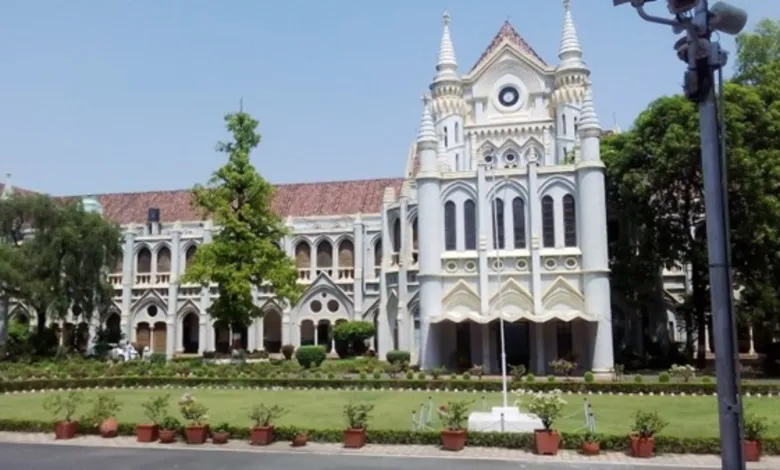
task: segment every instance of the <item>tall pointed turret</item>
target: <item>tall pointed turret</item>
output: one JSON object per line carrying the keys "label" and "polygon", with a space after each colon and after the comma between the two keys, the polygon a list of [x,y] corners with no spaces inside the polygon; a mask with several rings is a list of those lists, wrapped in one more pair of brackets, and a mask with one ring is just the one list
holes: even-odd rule
{"label": "tall pointed turret", "polygon": [[0,199],[7,199],[12,196],[14,191],[11,182],[11,174],[7,173],[5,176],[5,181],[3,185],[2,191],[0,193]]}
{"label": "tall pointed turret", "polygon": [[457,62],[454,49],[451,38],[450,29],[450,15],[446,10],[443,16],[443,28],[436,68],[437,72],[434,79],[434,83],[445,81],[458,80],[457,69]]}
{"label": "tall pointed turret", "polygon": [[578,39],[576,30],[571,12],[571,0],[564,0],[564,7],[565,11],[563,28],[559,51],[558,55],[561,62],[559,68],[574,67],[585,67],[584,63],[582,62],[583,52]]}
{"label": "tall pointed turret", "polygon": [[[599,119],[596,113],[593,101],[592,85],[590,81],[587,81],[585,89],[585,96],[583,102],[579,119],[579,126],[578,130],[581,138],[588,137],[599,137],[601,130]],[[582,158],[586,158],[584,154]]]}

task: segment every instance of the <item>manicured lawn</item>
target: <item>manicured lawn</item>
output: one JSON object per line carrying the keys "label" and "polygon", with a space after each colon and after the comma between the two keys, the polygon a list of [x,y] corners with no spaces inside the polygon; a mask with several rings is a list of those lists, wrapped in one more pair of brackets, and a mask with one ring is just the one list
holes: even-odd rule
{"label": "manicured lawn", "polygon": [[[244,390],[209,390],[197,389],[190,392],[209,408],[209,421],[213,423],[225,421],[238,426],[250,426],[248,415],[252,405],[257,403],[276,404],[286,408],[287,414],[276,423],[311,428],[344,428],[343,407],[350,402],[362,402],[375,404],[370,427],[385,429],[411,429],[412,413],[432,396],[435,408],[451,400],[474,400],[473,409],[480,409],[484,395],[487,407],[501,403],[500,393],[483,394],[473,393],[361,391]],[[628,433],[634,411],[639,408],[658,411],[671,424],[662,434],[684,437],[718,437],[718,424],[715,397],[688,396],[684,397],[654,396],[588,396],[566,395],[567,405],[564,418],[555,426],[562,431],[576,431],[584,425],[583,405],[585,397],[590,400],[595,414],[598,432],[613,434]],[[49,420],[53,418],[42,407],[46,393],[0,395],[0,418],[13,419]],[[108,390],[124,404],[118,417],[120,421],[133,423],[145,421],[141,405],[148,397],[162,393],[171,393],[171,414],[180,418],[175,402],[187,390]],[[767,398],[745,398],[748,410],[758,415],[770,417],[775,416],[780,408],[780,397]],[[780,436],[780,419],[775,419],[770,425],[769,436]],[[97,390],[83,393],[88,400],[97,395]],[[77,412],[77,416],[85,413],[89,405],[83,404]],[[434,421],[432,428],[439,428],[438,422]],[[518,398],[512,394],[510,401]]]}

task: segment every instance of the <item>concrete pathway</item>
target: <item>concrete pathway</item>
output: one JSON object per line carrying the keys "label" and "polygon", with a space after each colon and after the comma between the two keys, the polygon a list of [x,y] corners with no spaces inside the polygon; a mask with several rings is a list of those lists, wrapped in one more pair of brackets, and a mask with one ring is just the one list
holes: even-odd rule
{"label": "concrete pathway", "polygon": [[[189,446],[182,443],[164,444],[138,444],[133,437],[120,437],[112,439],[103,439],[97,436],[84,436],[65,441],[55,441],[52,434],[14,433],[0,432],[0,469],[41,470],[70,468],[88,470],[94,467],[84,466],[56,466],[58,459],[52,457],[60,452],[79,455],[79,448],[88,450],[85,454],[94,453],[96,447],[102,456],[106,453],[140,455],[153,449],[195,462],[208,461],[214,463],[215,455],[225,453],[245,454],[256,457],[260,454],[274,455],[277,462],[282,462],[284,456],[304,462],[312,462],[315,467],[302,463],[298,466],[284,467],[293,470],[302,469],[351,468],[368,470],[390,468],[413,470],[429,468],[423,461],[430,460],[439,462],[435,468],[473,468],[474,464],[490,469],[502,470],[506,468],[573,469],[606,469],[618,466],[639,469],[703,469],[720,468],[719,456],[665,454],[648,460],[634,459],[622,453],[611,452],[592,457],[585,457],[571,451],[561,451],[556,457],[540,456],[521,450],[493,448],[468,447],[461,452],[454,453],[443,451],[433,446],[369,445],[359,450],[345,449],[339,444],[313,443],[301,448],[291,448],[288,442],[279,442],[267,447],[252,447],[245,441],[232,441],[228,444],[219,446],[208,444],[201,446]],[[748,469],[780,469],[780,457],[764,457],[760,463],[748,464]],[[405,463],[397,462],[390,467],[379,466],[377,457],[403,459]],[[8,459],[17,454],[33,459],[29,466],[17,467],[22,461]],[[210,469],[223,468],[278,468],[274,467],[227,467],[222,463],[201,467]],[[51,460],[51,467],[32,464],[38,456]],[[355,463],[346,467],[341,464],[348,456]],[[114,470],[144,467],[138,466],[114,467]],[[421,461],[413,465],[407,465],[406,459]],[[189,465],[176,468],[200,469]],[[155,470],[174,467],[154,466]],[[458,461],[473,465],[463,467]],[[45,452],[39,452],[42,445],[46,446]],[[61,448],[54,452],[53,447]]]}

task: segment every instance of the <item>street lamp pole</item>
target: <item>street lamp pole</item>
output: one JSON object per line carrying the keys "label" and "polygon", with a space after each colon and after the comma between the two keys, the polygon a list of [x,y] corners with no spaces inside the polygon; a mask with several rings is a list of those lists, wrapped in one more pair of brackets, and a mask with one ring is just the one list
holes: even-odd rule
{"label": "street lamp pole", "polygon": [[501,357],[502,387],[503,410],[508,409],[508,386],[505,331],[504,316],[504,301],[502,285],[502,279],[503,263],[500,256],[500,246],[498,236],[498,230],[497,189],[497,171],[493,167],[492,176],[492,191],[493,195],[491,200],[492,212],[492,237],[496,255],[497,263],[495,263],[497,274],[499,314],[500,337]]}
{"label": "street lamp pole", "polygon": [[713,32],[719,31],[729,34],[738,34],[746,25],[746,12],[720,1],[710,8],[708,0],[667,0],[670,12],[676,15],[674,20],[652,16],[645,12],[644,3],[650,0],[612,0],[615,5],[630,2],[645,21],[671,26],[676,33],[686,32],[686,36],[674,45],[679,58],[688,64],[684,82],[685,95],[699,105],[701,153],[710,281],[711,308],[714,329],[717,397],[719,410],[722,468],[726,470],[745,470],[745,464],[742,444],[743,428],[739,362],[734,306],[729,234],[724,130],[721,121],[725,114],[725,109],[718,109],[716,98],[714,72],[721,72],[726,63],[726,54],[711,37]]}

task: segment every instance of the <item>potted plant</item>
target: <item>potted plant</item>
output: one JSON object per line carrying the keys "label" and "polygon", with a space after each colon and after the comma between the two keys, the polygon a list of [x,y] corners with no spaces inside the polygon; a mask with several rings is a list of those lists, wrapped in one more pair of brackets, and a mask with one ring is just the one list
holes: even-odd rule
{"label": "potted plant", "polygon": [[118,424],[116,416],[122,406],[116,398],[108,394],[99,394],[92,403],[92,408],[84,417],[81,421],[91,426],[97,427],[102,438],[112,438],[117,436]]}
{"label": "potted plant", "polygon": [[444,427],[440,432],[443,450],[460,451],[465,447],[467,436],[465,426],[468,416],[470,406],[472,402],[468,401],[453,401],[444,406],[440,407],[439,411]]}
{"label": "potted plant", "polygon": [[302,447],[307,445],[308,439],[308,432],[303,430],[294,429],[294,436],[291,445],[294,447]]}
{"label": "potted plant", "polygon": [[166,444],[174,442],[177,433],[181,428],[181,424],[178,419],[170,415],[166,415],[159,420],[159,429],[158,431],[160,443]]}
{"label": "potted plant", "polygon": [[566,402],[561,396],[562,394],[560,390],[555,390],[548,393],[540,392],[533,395],[528,406],[529,412],[535,415],[541,420],[544,427],[543,429],[538,429],[534,431],[534,441],[537,454],[542,455],[556,455],[560,445],[560,436],[557,431],[552,429],[553,424],[561,415]]}
{"label": "potted plant", "polygon": [[227,444],[229,437],[229,431],[230,425],[226,422],[222,422],[215,426],[212,430],[212,442],[215,444]]}
{"label": "potted plant", "polygon": [[762,451],[762,437],[768,428],[768,424],[764,418],[749,414],[745,416],[744,423],[744,440],[743,444],[745,459],[748,462],[759,462]]}
{"label": "potted plant", "polygon": [[274,436],[274,429],[272,422],[284,414],[284,409],[276,405],[269,407],[263,404],[254,405],[250,414],[250,418],[254,423],[251,432],[251,444],[264,446],[269,445],[273,442]]}
{"label": "potted plant", "polygon": [[630,449],[632,457],[643,458],[649,458],[653,456],[654,450],[654,436],[665,428],[669,424],[663,420],[657,412],[638,410],[635,415],[633,428],[630,437]]}
{"label": "potted plant", "polygon": [[349,448],[362,448],[366,442],[366,430],[369,414],[374,407],[373,405],[365,404],[355,404],[349,403],[344,408],[344,412],[347,422],[347,428],[344,432],[344,447]]}
{"label": "potted plant", "polygon": [[[83,400],[83,396],[80,392],[72,391],[66,394],[58,394],[49,396],[43,403],[43,408],[54,415],[55,419],[55,439],[71,439],[75,437],[78,427],[78,422],[72,419],[76,411],[78,406]],[[58,419],[61,415],[63,419]]]}
{"label": "potted plant", "polygon": [[600,444],[595,433],[589,430],[585,434],[582,441],[580,450],[583,455],[590,456],[599,455],[600,451]]}
{"label": "potted plant", "polygon": [[201,444],[205,443],[207,437],[208,431],[204,421],[207,417],[208,410],[203,404],[196,401],[194,396],[186,392],[178,402],[182,416],[188,423],[184,429],[185,439],[188,444]]}
{"label": "potted plant", "polygon": [[154,442],[158,440],[161,420],[166,417],[169,405],[170,396],[166,394],[150,398],[141,404],[145,417],[150,421],[146,423],[141,423],[136,425],[136,434],[137,442],[146,443]]}

